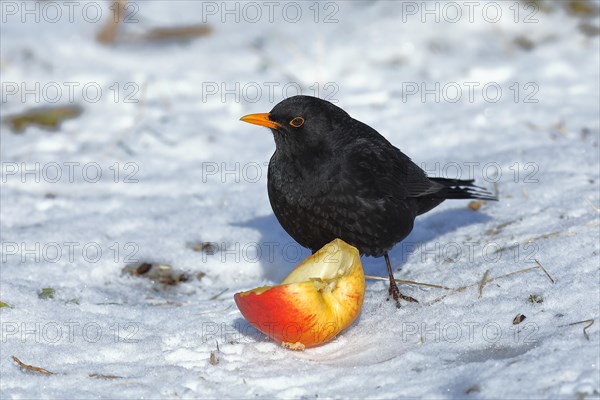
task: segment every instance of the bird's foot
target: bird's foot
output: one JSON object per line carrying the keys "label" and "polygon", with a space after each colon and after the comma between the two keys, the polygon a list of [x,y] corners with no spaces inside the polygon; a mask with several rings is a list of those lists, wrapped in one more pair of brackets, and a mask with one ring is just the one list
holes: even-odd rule
{"label": "bird's foot", "polygon": [[400,300],[401,299],[405,301],[410,302],[418,303],[419,302],[415,299],[409,296],[407,296],[403,294],[399,291],[398,287],[395,281],[394,280],[393,284],[390,284],[389,291],[388,291],[390,296],[396,301],[396,307],[399,308],[401,307],[399,299]]}
{"label": "bird's foot", "polygon": [[389,294],[396,302],[397,308],[400,308],[400,303],[399,298],[409,302],[414,302],[418,303],[417,300],[409,296],[403,295],[399,290],[395,279],[394,279],[392,267],[387,253],[385,253],[384,256],[388,270],[390,287],[389,285]]}
{"label": "bird's foot", "polygon": [[[388,292],[389,296],[391,296],[395,301],[396,303],[396,307],[399,308],[401,307],[399,299],[400,293],[395,281],[390,281],[390,286]],[[389,299],[389,297],[388,296],[388,301]]]}

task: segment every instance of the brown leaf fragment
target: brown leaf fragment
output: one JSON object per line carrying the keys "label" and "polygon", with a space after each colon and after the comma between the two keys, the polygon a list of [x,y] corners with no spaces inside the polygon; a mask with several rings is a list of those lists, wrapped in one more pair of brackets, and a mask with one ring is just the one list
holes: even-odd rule
{"label": "brown leaf fragment", "polygon": [[212,32],[212,28],[207,25],[189,25],[191,26],[172,27],[154,28],[140,38],[146,41],[187,41],[199,37],[208,35]]}
{"label": "brown leaf fragment", "polygon": [[6,117],[6,123],[14,133],[21,133],[29,126],[36,126],[53,131],[58,131],[62,122],[67,119],[77,117],[82,113],[83,109],[78,106],[57,106],[55,107],[44,107],[31,109],[20,114],[10,115]]}
{"label": "brown leaf fragment", "polygon": [[217,365],[219,362],[219,360],[216,356],[214,351],[211,351],[209,361],[212,366]]}
{"label": "brown leaf fragment", "polygon": [[11,357],[16,364],[22,369],[26,371],[34,372],[46,375],[53,375],[54,373],[47,370],[43,368],[34,366],[27,364],[23,363],[20,359],[13,355]]}

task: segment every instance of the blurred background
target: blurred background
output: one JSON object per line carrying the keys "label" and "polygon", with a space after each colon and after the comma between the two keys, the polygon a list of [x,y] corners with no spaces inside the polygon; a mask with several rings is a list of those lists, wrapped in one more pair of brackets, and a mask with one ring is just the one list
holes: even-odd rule
{"label": "blurred background", "polygon": [[[2,93],[3,229],[50,220],[69,221],[68,229],[75,236],[128,238],[137,243],[152,238],[138,250],[149,257],[196,264],[197,259],[179,258],[183,242],[221,242],[290,241],[273,220],[266,194],[266,164],[275,147],[269,132],[239,122],[240,115],[268,111],[283,98],[302,93],[330,100],[379,131],[431,174],[480,179],[497,185],[506,180],[540,173],[538,156],[522,156],[526,150],[569,137],[598,137],[598,3],[593,1],[477,2],[278,2],[274,3],[177,1],[128,2],[123,0],[68,3],[48,1],[2,2]],[[558,153],[562,145],[547,150]],[[496,163],[486,170],[485,162]]]}

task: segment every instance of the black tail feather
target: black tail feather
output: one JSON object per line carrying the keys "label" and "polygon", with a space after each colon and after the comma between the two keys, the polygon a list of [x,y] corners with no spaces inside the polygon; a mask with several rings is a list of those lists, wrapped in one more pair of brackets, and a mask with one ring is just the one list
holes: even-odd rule
{"label": "black tail feather", "polygon": [[477,199],[494,201],[498,200],[497,196],[483,188],[474,184],[474,180],[464,180],[440,178],[431,178],[429,179],[445,187],[433,195],[434,197],[444,199]]}

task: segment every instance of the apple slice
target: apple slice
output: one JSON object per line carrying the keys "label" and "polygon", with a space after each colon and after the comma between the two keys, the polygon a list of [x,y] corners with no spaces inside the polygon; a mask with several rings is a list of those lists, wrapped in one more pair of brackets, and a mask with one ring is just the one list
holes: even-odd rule
{"label": "apple slice", "polygon": [[257,329],[286,347],[297,350],[319,345],[330,340],[354,321],[359,314],[363,301],[365,289],[365,279],[358,250],[340,239],[336,239],[300,263],[279,285],[261,287],[248,291],[235,294],[234,299],[243,316]]}

